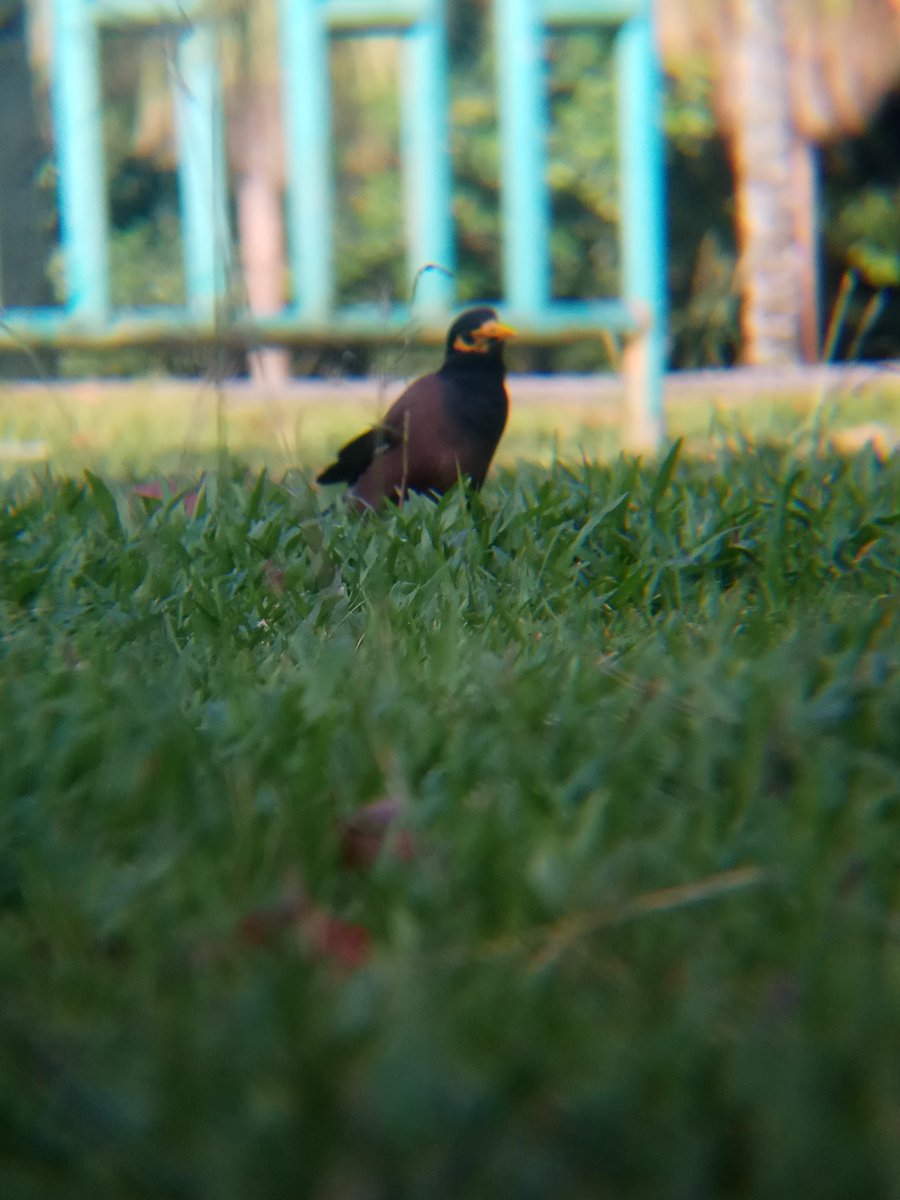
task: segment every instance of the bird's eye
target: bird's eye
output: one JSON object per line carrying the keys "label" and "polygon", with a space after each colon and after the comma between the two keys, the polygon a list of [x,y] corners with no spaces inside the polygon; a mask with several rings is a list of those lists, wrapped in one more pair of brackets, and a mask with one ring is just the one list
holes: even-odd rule
{"label": "bird's eye", "polygon": [[469,353],[473,352],[479,352],[487,349],[488,343],[487,341],[480,343],[473,340],[473,335],[469,334],[458,334],[454,342],[453,347],[455,350]]}

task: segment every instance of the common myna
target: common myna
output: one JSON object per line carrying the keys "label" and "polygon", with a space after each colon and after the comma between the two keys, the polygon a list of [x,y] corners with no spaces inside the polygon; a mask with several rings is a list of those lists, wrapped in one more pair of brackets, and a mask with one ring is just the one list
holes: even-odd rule
{"label": "common myna", "polygon": [[411,491],[441,495],[461,478],[476,489],[481,488],[507,420],[508,407],[503,356],[504,341],[516,335],[513,329],[501,323],[493,308],[471,308],[454,321],[448,331],[444,360],[438,371],[415,380],[392,405],[381,422],[340,448],[337,460],[320,473],[316,481],[322,484],[350,483],[350,495],[359,508],[377,508],[385,498],[397,503]]}

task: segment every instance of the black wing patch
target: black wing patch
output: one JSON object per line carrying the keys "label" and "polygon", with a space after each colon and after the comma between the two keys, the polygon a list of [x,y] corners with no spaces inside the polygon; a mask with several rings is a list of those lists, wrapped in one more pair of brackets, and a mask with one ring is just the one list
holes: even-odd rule
{"label": "black wing patch", "polygon": [[370,429],[347,443],[339,450],[337,460],[325,468],[316,478],[316,483],[329,484],[344,482],[354,484],[371,464],[376,455],[399,443],[401,439],[398,433],[390,426],[378,426]]}

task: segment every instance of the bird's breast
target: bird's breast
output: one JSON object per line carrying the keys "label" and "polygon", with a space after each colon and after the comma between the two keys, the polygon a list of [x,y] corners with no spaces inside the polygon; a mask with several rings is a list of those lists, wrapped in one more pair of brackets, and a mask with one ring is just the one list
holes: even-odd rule
{"label": "bird's breast", "polygon": [[457,426],[468,435],[495,444],[503,433],[508,415],[508,399],[505,386],[501,383],[495,386],[483,388],[454,388],[448,392],[445,403],[448,415]]}

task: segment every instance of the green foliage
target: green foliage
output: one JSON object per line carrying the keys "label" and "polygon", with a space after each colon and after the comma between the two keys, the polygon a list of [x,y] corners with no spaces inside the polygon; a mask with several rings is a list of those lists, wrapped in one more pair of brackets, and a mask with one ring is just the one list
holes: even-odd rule
{"label": "green foliage", "polygon": [[740,350],[739,295],[736,272],[737,251],[733,221],[733,182],[724,144],[717,134],[712,112],[712,90],[709,75],[699,68],[668,80],[664,114],[667,152],[668,220],[671,356],[672,365],[685,368],[728,365],[736,361]]}
{"label": "green foliage", "polygon": [[739,314],[740,300],[737,284],[736,253],[733,246],[725,245],[714,232],[708,232],[699,240],[692,274],[680,302],[675,307],[670,320],[673,354],[681,367],[690,369],[711,366],[730,366],[737,360],[740,346]]}
{"label": "green foliage", "polygon": [[832,243],[844,256],[848,264],[859,272],[867,283],[874,288],[900,287],[900,187],[892,191],[886,188],[870,189],[849,200],[841,210],[831,236]]}
{"label": "green foliage", "polygon": [[708,66],[697,61],[690,70],[669,77],[664,100],[664,128],[667,139],[676,146],[680,153],[692,157],[702,155],[716,135],[716,126],[712,111],[713,97],[713,85]]}
{"label": "green foliage", "polygon": [[[110,292],[112,305],[121,308],[180,305],[184,303],[184,280],[179,221],[175,212],[157,212],[151,220],[139,220],[111,236],[109,244]],[[187,353],[162,355],[155,349],[122,348],[102,353],[79,350],[68,351],[60,355],[57,370],[62,375],[100,375],[123,376],[157,374],[166,369],[178,373],[204,366],[196,354]],[[48,270],[55,294],[59,300],[64,294],[62,253],[58,248],[52,256]]]}
{"label": "green foliage", "polygon": [[616,102],[612,38],[603,31],[551,39],[549,68],[551,131],[549,140],[547,177],[551,192],[553,219],[550,250],[553,264],[553,294],[560,297],[615,296],[620,292],[618,225],[620,213],[618,195],[618,154],[616,134]]}
{"label": "green foliage", "polygon": [[[362,520],[337,503],[324,511],[300,474],[278,482],[222,466],[187,505],[176,489],[148,499],[109,479],[20,475],[3,485],[0,510],[0,960],[5,985],[0,1010],[0,1191],[15,1198],[196,1197],[613,1197],[894,1195],[900,1164],[895,1128],[900,1092],[889,1048],[900,1040],[896,923],[900,892],[900,695],[896,606],[900,465],[865,454],[801,458],[771,447],[691,461],[677,444],[664,461],[508,471],[468,506],[459,494]],[[388,845],[368,873],[341,867],[339,819],[385,795],[397,800],[416,850],[408,862]],[[289,900],[298,893],[371,936],[371,955],[351,967],[322,956]]]}
{"label": "green foliage", "polygon": [[[549,38],[547,48],[547,71],[550,105],[547,179],[551,194],[553,229],[550,249],[553,269],[553,295],[564,297],[618,295],[618,209],[615,104],[611,38],[604,29]],[[500,291],[499,242],[499,145],[496,107],[492,99],[495,84],[489,29],[469,32],[469,37],[458,46],[454,61],[454,100],[451,113],[454,142],[454,172],[461,188],[456,210],[459,232],[461,294],[466,297],[490,296]]]}
{"label": "green foliage", "polygon": [[333,126],[335,179],[335,245],[340,248],[335,261],[338,277],[338,297],[343,303],[407,301],[411,285],[404,249],[404,220],[400,163],[399,107],[396,90],[401,60],[396,42],[336,42],[331,57],[336,102]]}

